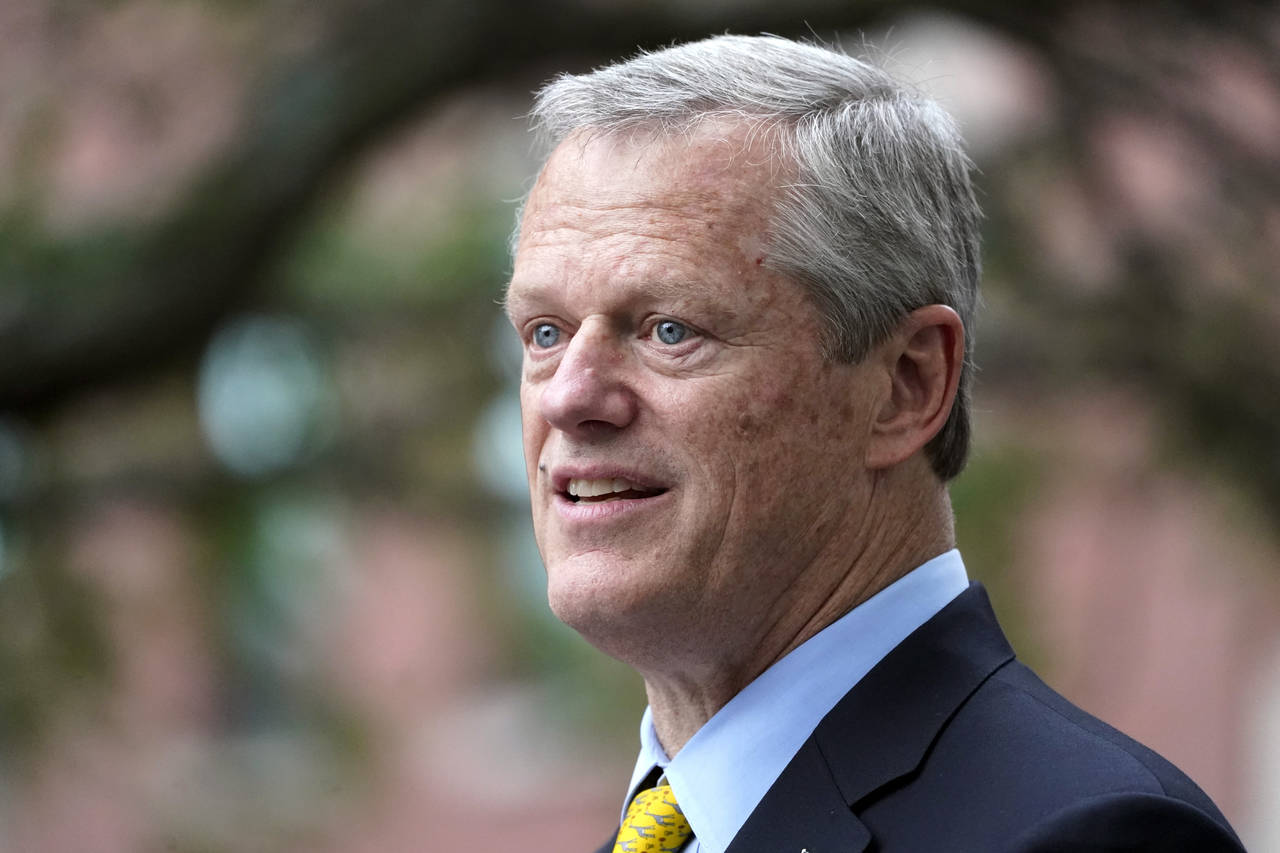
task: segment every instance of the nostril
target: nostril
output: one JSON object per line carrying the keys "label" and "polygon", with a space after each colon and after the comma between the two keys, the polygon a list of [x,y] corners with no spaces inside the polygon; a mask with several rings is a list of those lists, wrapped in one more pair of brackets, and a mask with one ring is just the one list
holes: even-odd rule
{"label": "nostril", "polygon": [[614,365],[608,369],[602,369],[609,360],[610,353],[597,351],[603,344],[578,334],[565,353],[555,373],[542,389],[539,400],[539,412],[542,418],[555,428],[576,434],[591,435],[605,435],[628,424],[636,415],[636,401],[624,370]]}

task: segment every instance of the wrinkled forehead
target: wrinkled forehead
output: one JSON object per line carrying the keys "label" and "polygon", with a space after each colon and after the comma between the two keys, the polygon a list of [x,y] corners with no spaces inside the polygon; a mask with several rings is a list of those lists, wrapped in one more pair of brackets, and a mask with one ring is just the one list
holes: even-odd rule
{"label": "wrinkled forehead", "polygon": [[553,152],[526,204],[507,295],[507,307],[563,288],[573,281],[644,283],[647,287],[666,282],[687,290],[697,281],[705,285],[714,280],[738,290],[747,275],[765,264],[769,243],[773,196],[782,174],[770,157],[753,148],[753,139],[707,128],[685,136],[581,133],[571,136]]}
{"label": "wrinkled forehead", "polygon": [[640,202],[660,189],[665,203],[712,206],[740,214],[750,209],[763,214],[791,173],[778,154],[773,134],[756,123],[710,118],[688,128],[676,131],[642,127],[608,131],[587,127],[573,132],[552,151],[531,193],[530,204],[553,190],[558,196],[575,193],[585,198],[606,190],[621,203]]}

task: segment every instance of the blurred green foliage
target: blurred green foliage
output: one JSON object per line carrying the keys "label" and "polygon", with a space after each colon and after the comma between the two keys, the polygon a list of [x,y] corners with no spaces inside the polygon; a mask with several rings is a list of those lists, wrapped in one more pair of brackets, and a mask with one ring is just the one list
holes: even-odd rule
{"label": "blurred green foliage", "polygon": [[[926,18],[944,34],[925,50],[967,45],[997,71],[975,84],[983,103],[1004,83],[1018,106],[999,140],[978,155],[985,208],[988,310],[979,332],[979,405],[1001,410],[952,492],[959,540],[972,575],[988,584],[1026,659],[1048,662],[1018,590],[1019,526],[1063,461],[1050,434],[1014,441],[1009,434],[1041,429],[1025,410],[1118,386],[1150,408],[1161,442],[1148,465],[1216,465],[1273,529],[1280,518],[1280,369],[1274,233],[1239,225],[1277,222],[1275,139],[1237,130],[1202,103],[1216,67],[1280,101],[1276,70],[1248,3],[1194,13],[1176,4],[1047,4],[1032,9],[994,3],[607,4],[233,3],[162,4],[123,0],[106,5],[33,2],[0,55],[0,126],[0,451],[0,624],[0,792],[38,787],[23,767],[40,765],[71,727],[138,751],[138,767],[159,766],[193,746],[255,756],[261,738],[296,759],[281,782],[246,760],[189,759],[239,806],[177,831],[164,849],[236,850],[226,836],[271,828],[300,839],[324,819],[315,780],[338,776],[351,803],[375,790],[386,753],[412,753],[432,719],[483,720],[486,692],[501,684],[533,692],[540,725],[589,750],[628,750],[644,691],[631,670],[599,655],[547,612],[523,503],[478,473],[521,479],[514,450],[476,427],[513,396],[518,378],[500,308],[514,204],[536,167],[521,120],[531,87],[553,70],[588,67],[640,45],[714,31],[834,32]],[[258,472],[236,471],[209,440],[197,392],[220,332],[263,318],[297,326],[313,348],[324,396],[296,454]],[[1152,136],[1184,139],[1196,155],[1167,169],[1171,183],[1194,173],[1194,204],[1148,204],[1116,187],[1135,170],[1117,116]],[[271,374],[270,355],[244,367],[245,388]],[[267,788],[310,815],[293,824]],[[1198,57],[1225,43],[1217,65]],[[221,404],[248,409],[250,394]]]}

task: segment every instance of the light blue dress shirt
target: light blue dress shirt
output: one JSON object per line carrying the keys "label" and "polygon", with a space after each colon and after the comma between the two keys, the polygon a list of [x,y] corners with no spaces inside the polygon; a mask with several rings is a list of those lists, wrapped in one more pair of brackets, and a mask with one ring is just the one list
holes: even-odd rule
{"label": "light blue dress shirt", "polygon": [[896,646],[968,587],[968,578],[958,550],[951,550],[921,565],[833,623],[762,673],[703,725],[672,760],[668,758],[656,736],[649,707],[645,709],[640,726],[641,747],[623,809],[655,765],[662,768],[696,836],[684,853],[723,853],[762,798],[818,724],[856,683]]}

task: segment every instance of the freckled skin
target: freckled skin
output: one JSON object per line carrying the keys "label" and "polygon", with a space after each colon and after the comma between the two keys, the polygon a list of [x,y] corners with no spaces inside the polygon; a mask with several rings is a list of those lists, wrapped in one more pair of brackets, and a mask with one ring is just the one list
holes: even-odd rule
{"label": "freckled skin", "polygon": [[[827,362],[820,351],[820,318],[800,286],[762,263],[772,190],[789,178],[765,152],[745,151],[743,137],[716,128],[674,141],[571,136],[551,156],[527,202],[507,301],[509,314],[526,347],[520,398],[536,538],[548,573],[548,597],[555,613],[599,648],[633,666],[645,676],[661,737],[673,753],[684,740],[668,733],[697,726],[760,671],[857,600],[871,576],[850,581],[851,567],[867,547],[868,531],[884,525],[884,502],[872,501],[879,479],[864,462],[876,412],[889,393],[890,380],[874,359],[855,365]],[[618,464],[668,488],[659,505],[594,528],[568,525],[556,509],[552,473],[565,464]],[[687,340],[670,347],[651,334],[657,319],[678,321],[693,332]],[[553,347],[539,347],[532,332],[546,323],[560,331]]]}

